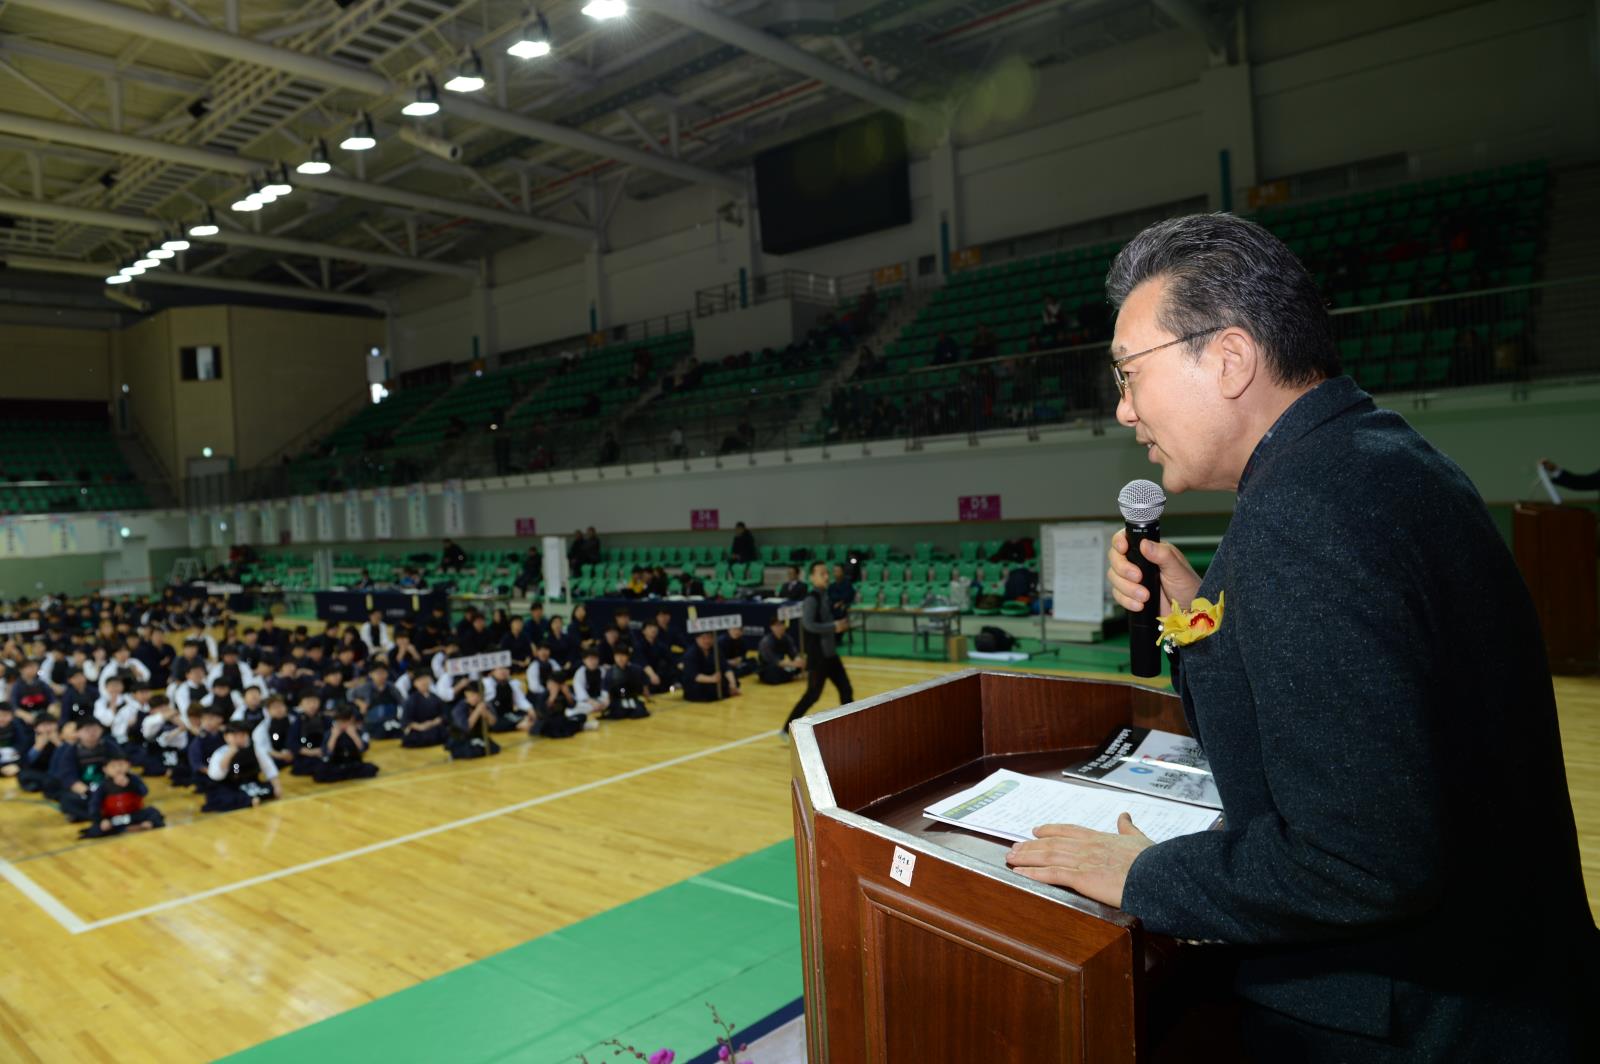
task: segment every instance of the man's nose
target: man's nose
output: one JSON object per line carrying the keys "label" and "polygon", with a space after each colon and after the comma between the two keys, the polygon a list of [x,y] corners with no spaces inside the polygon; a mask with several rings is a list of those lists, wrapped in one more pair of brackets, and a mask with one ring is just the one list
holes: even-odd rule
{"label": "man's nose", "polygon": [[1117,421],[1126,427],[1132,428],[1136,425],[1138,418],[1130,398],[1125,390],[1119,397],[1115,412]]}

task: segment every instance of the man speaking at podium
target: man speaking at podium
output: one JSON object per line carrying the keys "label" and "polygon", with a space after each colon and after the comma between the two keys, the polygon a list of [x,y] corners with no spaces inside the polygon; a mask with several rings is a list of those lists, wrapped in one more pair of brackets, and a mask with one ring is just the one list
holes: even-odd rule
{"label": "man speaking at podium", "polygon": [[1121,252],[1108,275],[1108,297],[1119,309],[1111,358],[1120,393],[1117,415],[1160,467],[1165,491],[1235,491],[1235,514],[1203,582],[1169,543],[1145,543],[1145,556],[1161,568],[1162,602],[1149,603],[1119,532],[1109,568],[1116,597],[1128,610],[1187,608],[1197,595],[1222,605],[1213,631],[1173,652],[1174,679],[1190,728],[1207,753],[1224,805],[1223,828],[1154,845],[1124,817],[1119,835],[1045,825],[1009,856],[1018,872],[1126,909],[1155,933],[1228,944],[1245,1048],[1258,1061],[1561,1061],[1586,1058],[1585,1010],[1593,1010],[1597,933],[1587,905],[1546,657],[1531,600],[1484,504],[1463,471],[1341,374],[1326,312],[1312,279],[1288,249],[1260,227],[1224,214],[1166,220],[1145,230]]}

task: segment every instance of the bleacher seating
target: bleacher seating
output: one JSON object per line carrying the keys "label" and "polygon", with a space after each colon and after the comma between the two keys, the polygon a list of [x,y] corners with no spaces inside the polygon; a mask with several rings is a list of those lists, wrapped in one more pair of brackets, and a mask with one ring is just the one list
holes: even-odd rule
{"label": "bleacher seating", "polygon": [[27,417],[12,413],[0,425],[0,512],[15,513],[139,509],[151,505],[145,491],[129,469],[107,423],[74,418]]}
{"label": "bleacher seating", "polygon": [[[1530,360],[1533,297],[1526,290],[1455,303],[1437,319],[1428,304],[1382,305],[1496,288],[1529,286],[1537,279],[1539,243],[1546,204],[1546,164],[1537,161],[1262,211],[1253,217],[1287,243],[1313,275],[1335,314],[1334,324],[1347,370],[1368,390],[1427,387],[1486,379]],[[886,350],[874,372],[862,375],[852,400],[889,404],[894,432],[930,397],[938,405],[969,388],[971,345],[980,324],[994,331],[998,356],[1022,355],[1042,328],[1043,299],[1053,293],[1062,305],[1064,345],[1105,342],[1112,318],[1104,299],[1104,279],[1121,242],[1109,242],[966,270],[953,276]],[[1004,419],[993,414],[1025,398],[1031,420],[1052,421],[1072,410],[1069,373],[1044,373],[1028,383],[1025,397],[1012,380],[995,381],[987,425]],[[948,332],[964,352],[959,362],[936,368],[933,354],[941,332]],[[1083,391],[1073,397],[1079,405],[1094,392]]]}

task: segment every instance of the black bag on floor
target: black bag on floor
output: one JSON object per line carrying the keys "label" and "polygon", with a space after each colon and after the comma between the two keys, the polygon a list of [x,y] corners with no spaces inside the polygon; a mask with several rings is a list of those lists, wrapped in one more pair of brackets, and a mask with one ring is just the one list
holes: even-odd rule
{"label": "black bag on floor", "polygon": [[983,626],[976,638],[975,643],[976,650],[983,653],[998,653],[1010,651],[1016,646],[1017,641],[1011,634],[997,627],[991,626]]}

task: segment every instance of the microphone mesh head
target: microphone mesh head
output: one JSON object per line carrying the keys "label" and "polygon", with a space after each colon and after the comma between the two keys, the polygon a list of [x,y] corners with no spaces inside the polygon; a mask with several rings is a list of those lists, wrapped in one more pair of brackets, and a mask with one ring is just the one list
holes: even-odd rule
{"label": "microphone mesh head", "polygon": [[1148,480],[1131,480],[1118,494],[1119,510],[1127,522],[1135,524],[1144,524],[1157,520],[1163,512],[1166,498],[1160,486]]}

